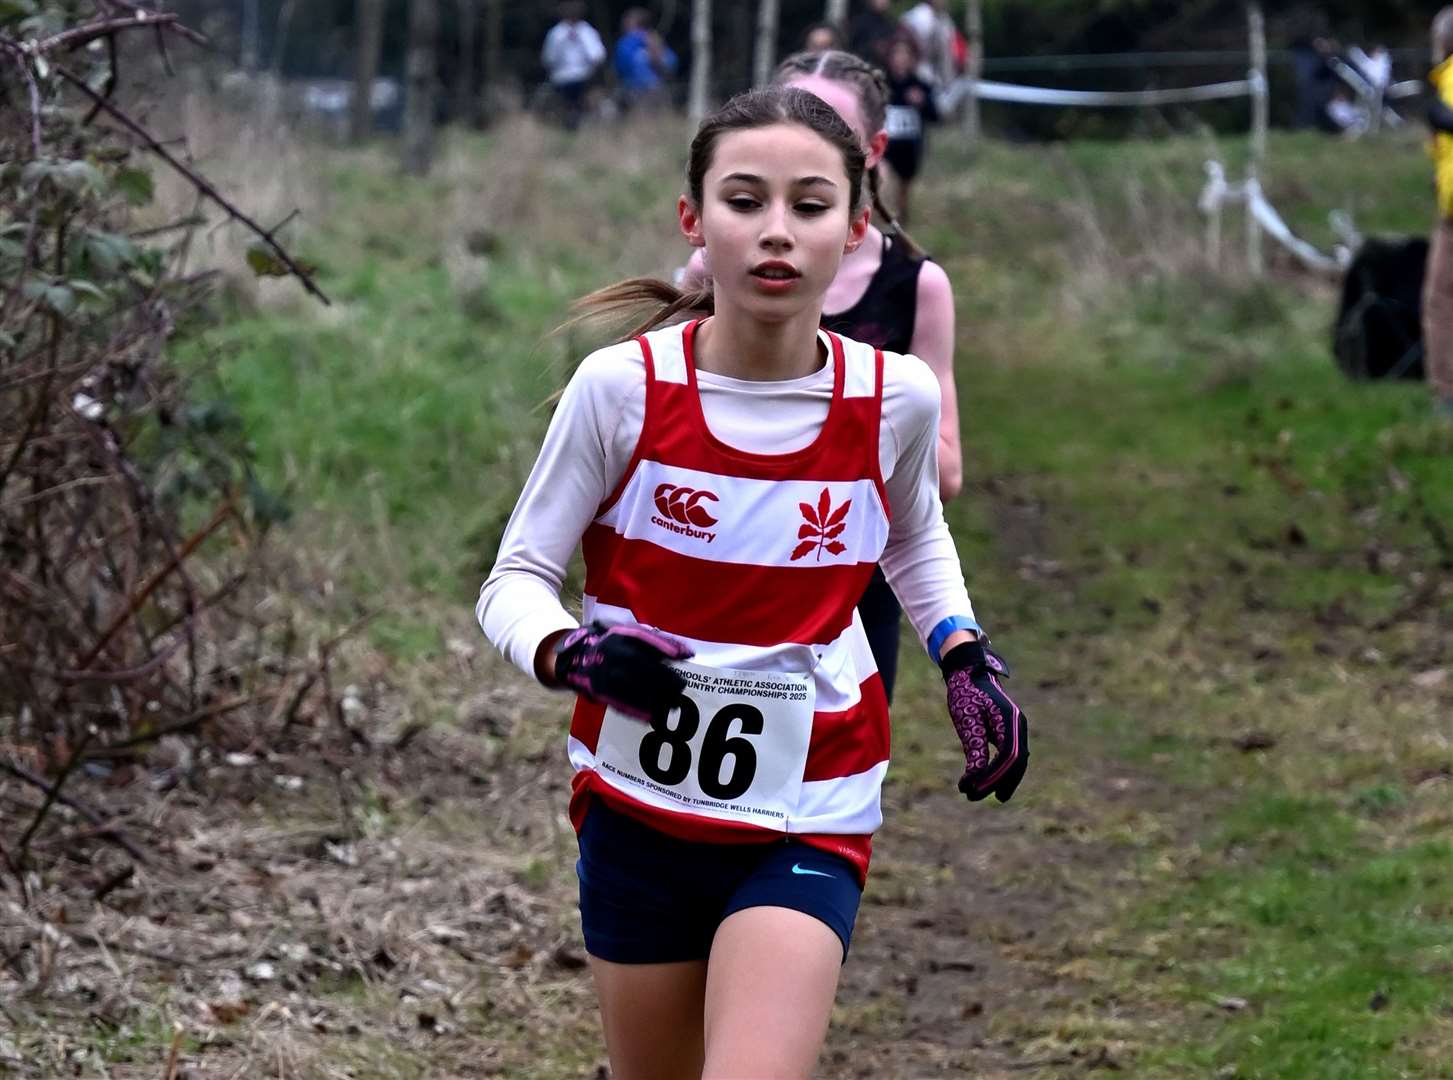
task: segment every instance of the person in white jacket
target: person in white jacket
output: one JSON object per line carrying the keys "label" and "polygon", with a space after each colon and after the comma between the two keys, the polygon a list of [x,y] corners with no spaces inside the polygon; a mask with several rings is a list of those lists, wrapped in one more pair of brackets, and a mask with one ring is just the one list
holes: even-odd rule
{"label": "person in white jacket", "polygon": [[583,116],[586,91],[596,71],[606,58],[606,49],[597,30],[584,20],[585,5],[577,0],[560,4],[560,21],[547,33],[542,49],[542,58],[549,80],[563,107],[565,127],[570,130],[577,129]]}

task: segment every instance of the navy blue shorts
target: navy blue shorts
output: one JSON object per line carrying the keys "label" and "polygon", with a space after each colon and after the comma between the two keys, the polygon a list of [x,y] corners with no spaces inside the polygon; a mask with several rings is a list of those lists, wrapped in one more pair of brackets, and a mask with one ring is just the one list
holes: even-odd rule
{"label": "navy blue shorts", "polygon": [[857,870],[847,859],[796,841],[736,844],[699,843],[669,836],[613,809],[596,798],[589,809],[579,839],[580,908],[587,952],[600,959],[616,963],[667,963],[707,959],[718,927],[731,914],[750,907],[777,906],[804,912],[829,926],[841,940],[846,957],[861,896]]}

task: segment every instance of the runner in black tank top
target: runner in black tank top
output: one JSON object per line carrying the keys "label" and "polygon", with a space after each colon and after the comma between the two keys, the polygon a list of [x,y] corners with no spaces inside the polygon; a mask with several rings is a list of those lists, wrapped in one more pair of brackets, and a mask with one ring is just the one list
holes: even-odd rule
{"label": "runner in black tank top", "polygon": [[[880,263],[862,297],[850,308],[840,313],[822,315],[822,327],[884,350],[908,354],[916,322],[918,277],[924,260],[914,258],[885,232]],[[857,607],[887,696],[891,703],[896,675],[902,609],[879,567]]]}

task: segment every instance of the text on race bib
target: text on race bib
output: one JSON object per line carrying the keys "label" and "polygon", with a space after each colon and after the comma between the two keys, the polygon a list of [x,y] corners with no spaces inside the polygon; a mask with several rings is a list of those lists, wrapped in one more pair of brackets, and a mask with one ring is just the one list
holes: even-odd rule
{"label": "text on race bib", "polygon": [[674,665],[688,682],[676,707],[648,723],[607,709],[595,755],[597,769],[608,782],[643,802],[663,808],[782,830],[796,809],[812,726],[814,695],[811,675],[727,670],[682,663]]}

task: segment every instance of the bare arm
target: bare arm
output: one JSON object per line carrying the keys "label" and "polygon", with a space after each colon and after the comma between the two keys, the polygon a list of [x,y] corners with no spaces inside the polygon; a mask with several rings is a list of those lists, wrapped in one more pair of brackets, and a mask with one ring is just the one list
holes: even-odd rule
{"label": "bare arm", "polygon": [[945,271],[936,263],[926,262],[920,271],[917,288],[917,313],[910,351],[924,361],[933,372],[940,386],[941,408],[938,438],[938,457],[940,498],[946,502],[958,495],[963,487],[963,465],[953,361],[955,318],[951,286]]}

